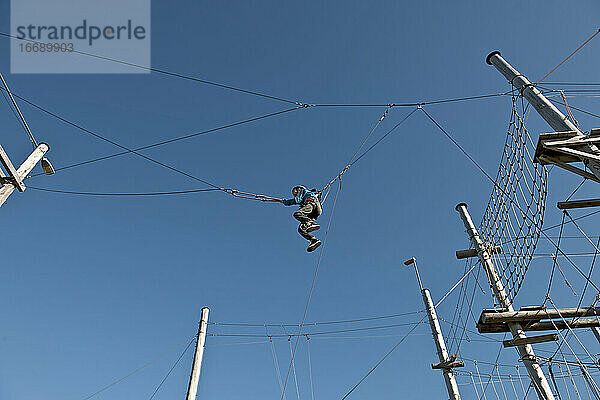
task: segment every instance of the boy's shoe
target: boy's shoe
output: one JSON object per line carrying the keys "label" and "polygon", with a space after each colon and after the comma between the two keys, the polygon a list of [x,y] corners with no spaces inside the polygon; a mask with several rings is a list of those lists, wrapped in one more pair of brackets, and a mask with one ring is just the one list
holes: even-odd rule
{"label": "boy's shoe", "polygon": [[314,239],[307,248],[307,252],[311,252],[318,248],[322,243],[320,240],[316,239]]}
{"label": "boy's shoe", "polygon": [[309,233],[316,230],[320,229],[320,225],[319,225],[315,222],[312,222],[308,223],[306,228],[306,232]]}

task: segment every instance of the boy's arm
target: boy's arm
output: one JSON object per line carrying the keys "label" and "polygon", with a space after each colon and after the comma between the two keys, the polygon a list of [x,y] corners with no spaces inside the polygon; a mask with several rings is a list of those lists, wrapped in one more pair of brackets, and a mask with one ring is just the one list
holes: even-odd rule
{"label": "boy's arm", "polygon": [[281,202],[286,206],[290,206],[296,204],[296,203],[295,199],[285,199]]}

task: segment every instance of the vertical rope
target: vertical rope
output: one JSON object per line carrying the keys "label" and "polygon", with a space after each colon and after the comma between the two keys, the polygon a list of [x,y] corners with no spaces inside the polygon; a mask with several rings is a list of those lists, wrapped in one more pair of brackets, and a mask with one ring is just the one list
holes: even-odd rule
{"label": "vertical rope", "polygon": [[514,381],[512,377],[513,376],[509,374],[509,376],[508,374],[513,390],[515,395],[515,399],[518,399],[518,396],[515,385],[514,386]]}
{"label": "vertical rope", "polygon": [[485,394],[485,389],[483,385],[482,379],[478,367],[477,361],[474,361],[474,363],[479,380],[481,386],[483,398],[485,400],[487,400],[487,398]]}
{"label": "vertical rope", "polygon": [[311,400],[314,400],[314,390],[313,383],[312,366],[311,361],[310,348],[309,344],[310,338],[308,335],[305,335],[306,339],[307,347],[307,353],[308,363],[310,382],[311,396]]}
{"label": "vertical rope", "polygon": [[500,375],[499,368],[497,367],[496,369],[500,384],[505,400],[508,400],[507,397],[505,389],[503,384],[502,379]]}
{"label": "vertical rope", "polygon": [[320,264],[324,253],[328,235],[330,230],[331,224],[334,214],[337,201],[342,185],[342,180],[339,178],[339,185],[334,200],[330,217],[328,221],[323,243],[315,269],[311,286],[309,292],[307,301],[300,326],[299,325],[298,337],[295,343],[290,364],[287,373],[285,381],[284,380],[282,399],[283,400],[292,365],[300,338],[308,312],[314,288],[317,280]]}
{"label": "vertical rope", "polygon": [[552,360],[549,360],[548,368],[550,377],[551,377],[552,382],[555,389],[556,395],[557,395],[559,400],[563,400],[561,398],[560,392],[557,385],[554,374],[552,368]]}
{"label": "vertical rope", "polygon": [[524,394],[524,400],[526,397],[526,392],[522,381],[521,376],[519,372],[519,366],[517,365],[515,366],[516,370],[516,373],[519,378],[519,379],[523,394]]}
{"label": "vertical rope", "polygon": [[284,397],[283,384],[281,376],[280,369],[273,341],[272,336],[269,335],[268,329],[266,323],[265,325],[265,329],[267,337],[268,337],[271,349],[274,362],[274,366],[275,368],[278,381],[282,395]]}
{"label": "vertical rope", "polygon": [[567,394],[568,400],[571,400],[570,392],[568,388],[567,382],[565,377],[566,375],[563,371],[562,366],[563,365],[559,364],[559,368],[563,381],[565,388],[565,390]]}
{"label": "vertical rope", "polygon": [[469,371],[469,375],[471,379],[475,392],[477,399],[481,399],[480,398],[479,394],[477,390],[477,386],[474,380],[472,372]]}

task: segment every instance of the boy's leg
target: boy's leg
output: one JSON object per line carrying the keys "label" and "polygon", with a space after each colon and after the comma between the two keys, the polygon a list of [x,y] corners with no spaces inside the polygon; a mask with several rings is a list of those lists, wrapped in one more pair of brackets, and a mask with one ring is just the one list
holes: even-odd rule
{"label": "boy's leg", "polygon": [[312,222],[312,218],[310,216],[313,211],[314,206],[310,203],[307,203],[307,204],[303,206],[293,213],[294,218],[301,222],[302,224],[306,225],[311,222]]}
{"label": "boy's leg", "polygon": [[301,236],[307,240],[311,242],[315,241],[316,239],[316,237],[306,231],[306,228],[303,223],[301,223],[298,228],[298,231]]}
{"label": "boy's leg", "polygon": [[301,222],[298,228],[299,234],[307,240],[309,241],[313,241],[317,238],[307,232],[307,229],[314,220],[309,216],[313,213],[314,208],[314,204],[308,203],[306,205],[298,209],[293,215],[297,220]]}
{"label": "boy's leg", "polygon": [[321,206],[319,202],[311,202],[312,206],[313,205],[311,213],[307,215],[309,217],[311,221],[308,225],[307,232],[311,232],[320,229],[320,225],[316,224],[316,219],[321,215],[322,211],[322,210]]}

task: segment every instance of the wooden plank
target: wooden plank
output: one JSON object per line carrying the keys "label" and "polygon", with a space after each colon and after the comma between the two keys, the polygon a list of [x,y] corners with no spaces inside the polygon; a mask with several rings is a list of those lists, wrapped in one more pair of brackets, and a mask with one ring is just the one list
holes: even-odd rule
{"label": "wooden plank", "polygon": [[564,132],[543,133],[539,135],[538,140],[535,151],[534,159],[536,160],[541,157],[547,153],[547,149],[545,148],[544,143],[551,140],[566,139],[575,137],[579,135],[576,131],[567,131]]}
{"label": "wooden plank", "polygon": [[464,367],[464,362],[462,361],[451,361],[453,362],[437,363],[431,364],[432,369],[452,369],[457,368]]}
{"label": "wooden plank", "polygon": [[600,161],[600,156],[591,153],[565,147],[556,147],[554,150],[564,153],[568,155],[572,155],[581,159],[588,159],[598,161]]}
{"label": "wooden plank", "polygon": [[[525,323],[521,323],[522,327],[524,331],[546,331],[559,329],[560,330],[569,328],[573,329],[584,328],[600,327],[600,320],[596,318],[583,318],[573,321],[566,321],[560,320]],[[484,324],[478,323],[477,328],[479,333],[498,333],[509,332],[510,330],[507,323]]]}
{"label": "wooden plank", "polygon": [[544,319],[554,319],[583,317],[594,316],[600,316],[600,308],[596,307],[586,307],[584,308],[547,309],[531,310],[523,310],[507,312],[486,312],[486,310],[482,311],[480,318],[481,323],[486,324],[513,322],[527,322],[538,321]]}
{"label": "wooden plank", "polygon": [[554,341],[558,341],[558,334],[554,333],[555,334],[549,334],[529,337],[512,339],[513,340],[503,340],[503,347],[513,347],[530,344],[547,342]]}
{"label": "wooden plank", "polygon": [[564,169],[568,171],[579,175],[586,178],[594,181],[600,183],[600,179],[591,173],[579,168],[558,160],[550,158],[546,156],[542,155],[537,160],[543,164],[552,164]]}
{"label": "wooden plank", "polygon": [[580,200],[572,201],[558,202],[556,206],[560,209],[574,209],[592,207],[596,207],[600,206],[600,199],[590,199],[588,200]]}

